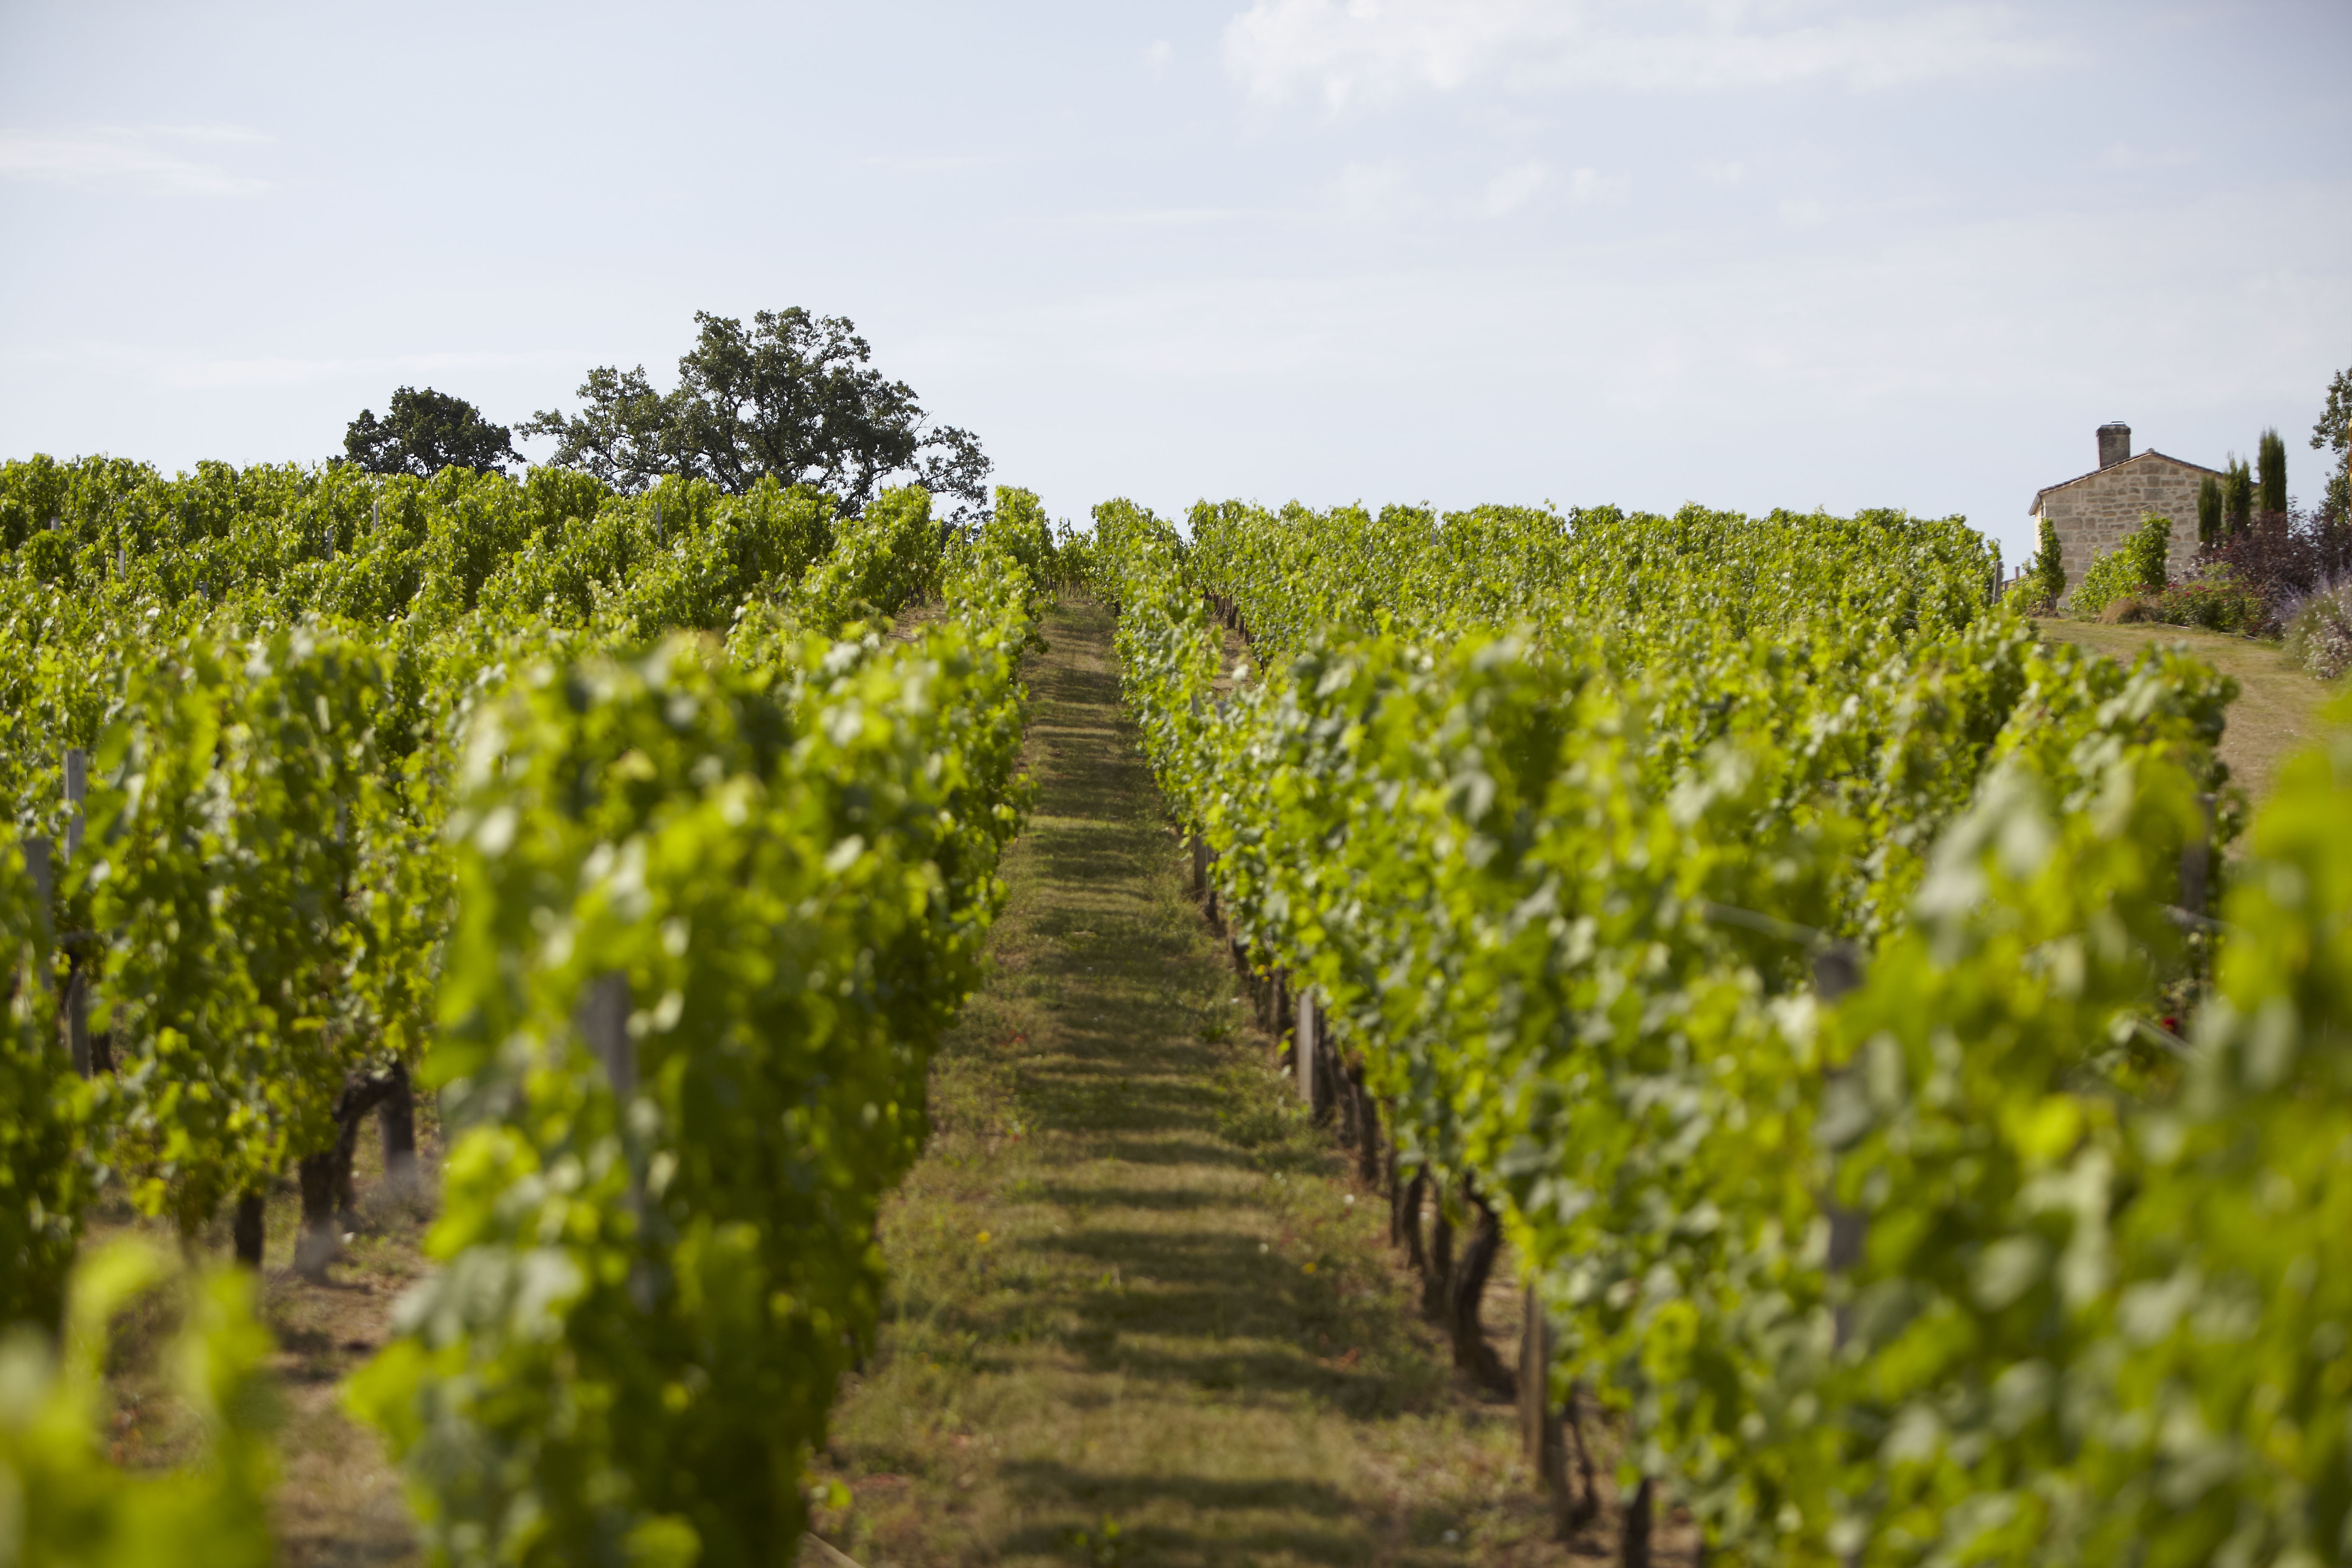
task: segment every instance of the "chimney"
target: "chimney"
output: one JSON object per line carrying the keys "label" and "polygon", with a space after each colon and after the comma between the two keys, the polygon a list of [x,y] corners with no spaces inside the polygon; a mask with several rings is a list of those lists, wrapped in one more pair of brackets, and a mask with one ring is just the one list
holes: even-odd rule
{"label": "chimney", "polygon": [[2120,422],[2113,422],[2099,427],[2097,433],[2099,468],[2103,469],[2126,460],[2131,457],[2131,435],[2129,426]]}

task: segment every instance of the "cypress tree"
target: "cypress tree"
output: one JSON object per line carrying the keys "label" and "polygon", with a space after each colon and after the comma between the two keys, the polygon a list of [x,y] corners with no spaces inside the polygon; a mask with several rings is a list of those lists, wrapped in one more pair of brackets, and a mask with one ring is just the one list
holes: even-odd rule
{"label": "cypress tree", "polygon": [[2035,558],[2034,570],[2043,602],[2053,607],[2063,595],[2067,584],[2063,564],[2063,554],[2053,524],[2048,518],[2041,520],[2039,533],[2040,547]]}
{"label": "cypress tree", "polygon": [[2209,472],[2201,480],[2198,499],[2198,535],[2200,545],[2209,549],[2220,542],[2222,531],[2223,495],[2221,479]]}
{"label": "cypress tree", "polygon": [[2263,431],[2258,446],[2259,510],[2267,514],[2284,513],[2288,507],[2285,450],[2284,442],[2275,428]]}
{"label": "cypress tree", "polygon": [[2223,485],[2223,507],[2226,536],[2234,536],[2249,530],[2254,501],[2254,485],[2251,469],[2245,462],[2232,455],[2228,459],[2227,471]]}

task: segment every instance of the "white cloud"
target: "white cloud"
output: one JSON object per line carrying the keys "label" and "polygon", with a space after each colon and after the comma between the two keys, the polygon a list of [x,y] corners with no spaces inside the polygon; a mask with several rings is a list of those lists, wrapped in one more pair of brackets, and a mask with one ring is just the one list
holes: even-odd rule
{"label": "white cloud", "polygon": [[[1486,184],[1482,208],[1487,216],[1500,217],[1518,209],[1545,184],[1548,172],[1540,162],[1529,162],[1506,171]],[[1579,177],[1590,174],[1590,170],[1578,170]]]}
{"label": "white cloud", "polygon": [[1727,185],[1740,184],[1746,177],[1749,170],[1744,162],[1734,160],[1703,160],[1694,167],[1700,177],[1710,182]]}
{"label": "white cloud", "polygon": [[1172,61],[1174,54],[1173,44],[1166,38],[1153,41],[1146,52],[1147,62],[1155,69],[1163,68]]}
{"label": "white cloud", "polygon": [[190,142],[215,144],[257,143],[269,139],[235,126],[205,126],[179,128],[109,128],[72,133],[0,129],[0,176],[83,186],[128,184],[153,191],[196,195],[240,195],[270,190],[272,182],[232,173],[215,163],[187,157],[172,149],[171,143]]}
{"label": "white cloud", "polygon": [[1225,26],[1223,52],[1229,73],[1255,99],[1280,102],[1308,89],[1333,110],[1388,104],[1417,93],[1451,91],[1488,75],[1518,89],[1602,84],[1624,88],[1702,89],[1831,80],[1861,89],[2046,66],[2066,57],[2066,47],[2052,37],[2023,32],[2005,5],[1945,3],[1872,16],[1833,0],[1793,0],[1766,8],[1737,0],[1683,0],[1674,5],[1634,5],[1632,0],[1257,0]]}

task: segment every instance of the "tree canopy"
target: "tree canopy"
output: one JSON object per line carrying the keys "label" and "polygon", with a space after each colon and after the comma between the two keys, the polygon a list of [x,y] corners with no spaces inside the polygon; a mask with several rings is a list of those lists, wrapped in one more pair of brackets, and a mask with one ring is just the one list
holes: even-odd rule
{"label": "tree canopy", "polygon": [[619,489],[635,492],[668,475],[704,479],[737,494],[771,475],[785,485],[811,484],[837,495],[849,511],[861,511],[887,477],[906,473],[938,496],[957,498],[957,520],[985,510],[989,462],[971,432],[930,422],[912,389],[870,367],[870,347],[845,317],[817,317],[795,308],[755,313],[749,331],[740,320],[698,311],[698,342],[678,361],[679,384],[667,394],[656,392],[642,366],[625,373],[609,365],[592,370],[577,393],[584,406],[577,416],[545,410],[518,427],[518,434],[555,437],[554,463],[584,469]]}
{"label": "tree canopy", "polygon": [[2314,449],[2331,450],[2338,456],[2335,472],[2329,477],[2320,510],[2324,514],[2338,518],[2352,514],[2352,369],[2337,372],[2328,386],[2325,410],[2314,427],[2310,444]]}
{"label": "tree canopy", "polygon": [[450,466],[505,473],[505,462],[521,460],[511,446],[510,427],[490,424],[475,405],[463,399],[428,388],[419,390],[404,386],[394,392],[386,417],[381,422],[366,408],[348,426],[344,450],[349,460],[372,472],[430,475]]}

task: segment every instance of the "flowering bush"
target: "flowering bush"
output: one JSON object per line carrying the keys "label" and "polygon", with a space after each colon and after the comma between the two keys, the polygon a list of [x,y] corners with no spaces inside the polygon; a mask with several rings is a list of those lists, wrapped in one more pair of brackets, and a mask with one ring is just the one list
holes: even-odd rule
{"label": "flowering bush", "polygon": [[2259,596],[2237,582],[2226,565],[2218,565],[2193,578],[2168,584],[2150,605],[2151,618],[2171,624],[2196,626],[2217,632],[2243,635],[2259,635],[2273,624],[2270,609]]}
{"label": "flowering bush", "polygon": [[2335,679],[2352,668],[2352,580],[2340,580],[2306,598],[2290,619],[2287,640],[2289,652],[2310,674],[2324,680]]}

